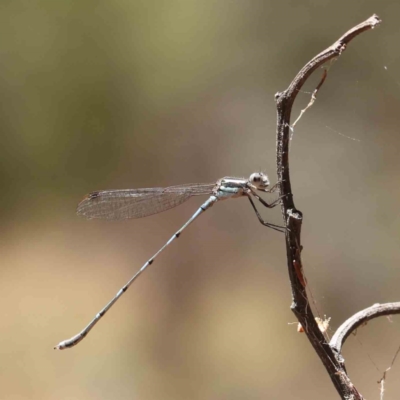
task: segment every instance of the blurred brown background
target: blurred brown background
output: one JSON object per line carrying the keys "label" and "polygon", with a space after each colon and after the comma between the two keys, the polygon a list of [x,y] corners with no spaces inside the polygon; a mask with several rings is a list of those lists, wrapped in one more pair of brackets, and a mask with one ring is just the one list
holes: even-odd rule
{"label": "blurred brown background", "polygon": [[[77,333],[155,251],[188,219],[204,199],[193,199],[176,209],[140,220],[118,222],[86,221],[75,216],[75,206],[85,193],[97,189],[166,186],[192,182],[213,182],[224,175],[245,176],[261,169],[275,182],[275,93],[286,88],[298,70],[311,58],[353,26],[376,12],[385,22],[379,29],[360,35],[333,66],[315,104],[296,127],[291,147],[291,167],[296,206],[304,212],[303,253],[308,281],[321,315],[330,316],[333,330],[354,312],[378,302],[399,301],[399,157],[400,59],[399,2],[391,1],[198,1],[96,1],[2,0],[0,4],[0,152],[1,212],[0,399],[91,399],[192,400],[287,399],[337,399],[336,391],[304,335],[298,334],[290,308],[291,296],[288,282],[283,236],[260,225],[246,200],[220,203],[199,219],[168,249],[81,344],[70,350],[55,352],[53,346]],[[350,377],[368,399],[378,398],[380,378],[400,344],[399,319],[373,321],[348,340],[344,350]],[[400,359],[388,375],[385,399],[398,399]],[[321,74],[317,73],[299,96],[293,116],[305,107]],[[262,210],[267,220],[280,224],[280,209]]]}

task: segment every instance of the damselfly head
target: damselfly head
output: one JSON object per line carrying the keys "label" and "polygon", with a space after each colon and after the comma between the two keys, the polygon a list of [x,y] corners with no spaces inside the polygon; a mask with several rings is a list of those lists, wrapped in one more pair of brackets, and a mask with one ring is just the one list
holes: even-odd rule
{"label": "damselfly head", "polygon": [[269,185],[270,183],[267,175],[266,175],[261,172],[257,172],[250,175],[249,181],[251,185],[252,185],[257,189],[266,189]]}

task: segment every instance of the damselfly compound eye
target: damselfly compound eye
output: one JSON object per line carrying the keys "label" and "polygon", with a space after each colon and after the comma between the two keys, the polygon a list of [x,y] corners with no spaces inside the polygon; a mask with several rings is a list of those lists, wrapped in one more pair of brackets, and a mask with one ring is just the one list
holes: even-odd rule
{"label": "damselfly compound eye", "polygon": [[257,172],[259,173],[254,173],[251,175],[249,179],[250,183],[254,185],[255,187],[260,189],[261,188],[263,189],[269,186],[269,180],[267,176],[261,172]]}

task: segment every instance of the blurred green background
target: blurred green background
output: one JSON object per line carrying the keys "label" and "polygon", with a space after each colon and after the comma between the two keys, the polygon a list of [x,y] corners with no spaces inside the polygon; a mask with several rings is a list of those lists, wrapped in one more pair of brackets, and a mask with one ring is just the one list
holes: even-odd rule
{"label": "blurred green background", "polygon": [[[399,143],[400,80],[399,75],[399,1],[307,1],[227,0],[181,1],[0,0],[0,181],[1,245],[0,308],[0,399],[139,399],[143,400],[224,399],[337,399],[336,392],[305,336],[297,333],[292,312],[283,236],[260,225],[246,200],[220,203],[194,223],[157,261],[79,346],[63,352],[54,351],[52,346],[78,332],[152,254],[187,220],[204,199],[194,199],[172,211],[140,220],[116,222],[86,221],[75,216],[75,206],[86,192],[100,189],[166,186],[192,182],[213,182],[225,175],[246,177],[261,168],[275,183],[275,92],[285,89],[302,65],[353,26],[377,12],[384,25],[355,39],[332,68],[316,102],[297,125],[291,145],[291,167],[296,206],[304,212],[303,255],[309,285],[321,316],[332,317],[332,330],[357,311],[378,302],[399,301]],[[378,398],[380,378],[399,346],[399,319],[373,321],[348,340],[344,352],[350,377],[367,398]],[[385,399],[398,399],[400,359],[387,377]],[[293,117],[304,107],[321,75],[318,71],[298,98]],[[269,222],[281,223],[279,209],[262,211]]]}

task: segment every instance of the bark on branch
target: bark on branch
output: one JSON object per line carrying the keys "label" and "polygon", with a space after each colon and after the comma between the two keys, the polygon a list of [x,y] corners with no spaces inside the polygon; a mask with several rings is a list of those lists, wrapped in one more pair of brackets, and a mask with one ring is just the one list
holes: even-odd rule
{"label": "bark on branch", "polygon": [[[287,262],[292,292],[292,303],[291,308],[302,325],[307,336],[324,365],[334,385],[342,399],[364,399],[351,382],[346,372],[343,359],[338,351],[327,342],[318,327],[311,309],[306,290],[306,281],[303,275],[303,265],[301,259],[302,244],[301,239],[302,213],[295,206],[291,189],[289,165],[290,118],[293,103],[299,91],[310,76],[315,70],[331,59],[339,57],[345,50],[349,42],[358,35],[379,25],[381,21],[377,15],[373,15],[365,21],[351,29],[329,47],[317,55],[302,68],[286,90],[276,94],[277,112],[277,164],[278,182],[280,182],[280,195],[282,199],[282,213],[287,228],[286,237]],[[347,334],[343,334],[340,341],[339,336],[335,345],[341,349],[341,345]],[[323,80],[327,77],[325,73]],[[322,80],[319,87],[323,84]]]}
{"label": "bark on branch", "polygon": [[355,314],[348,319],[337,329],[330,342],[330,347],[340,354],[342,350],[343,345],[348,336],[360,326],[375,318],[383,316],[387,316],[396,314],[400,314],[400,302],[390,303],[380,304],[378,303]]}

